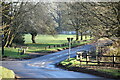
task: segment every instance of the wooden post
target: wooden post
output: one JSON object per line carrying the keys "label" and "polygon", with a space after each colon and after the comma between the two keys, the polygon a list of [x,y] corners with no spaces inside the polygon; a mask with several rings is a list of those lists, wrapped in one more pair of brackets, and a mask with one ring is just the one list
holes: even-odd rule
{"label": "wooden post", "polygon": [[99,53],[97,56],[97,60],[98,66],[100,64],[99,57]]}
{"label": "wooden post", "polygon": [[90,55],[89,54],[87,57],[88,62],[90,59],[89,60]]}
{"label": "wooden post", "polygon": [[62,47],[65,45],[61,44],[61,48]]}
{"label": "wooden post", "polygon": [[48,47],[45,47],[45,51],[47,48]]}
{"label": "wooden post", "polygon": [[80,59],[82,59],[82,53],[80,53]]}
{"label": "wooden post", "polygon": [[51,47],[49,44],[49,49]]}
{"label": "wooden post", "polygon": [[60,47],[60,44],[58,44],[57,47]]}
{"label": "wooden post", "polygon": [[115,61],[115,57],[113,53],[113,68],[115,65],[114,66]]}
{"label": "wooden post", "polygon": [[76,55],[76,59],[79,59],[80,60],[80,64],[81,66],[82,58],[82,52],[77,52]]}
{"label": "wooden post", "polygon": [[116,60],[116,58],[114,54],[114,63]]}
{"label": "wooden post", "polygon": [[23,49],[23,53],[25,54],[26,53],[26,49]]}
{"label": "wooden post", "polygon": [[88,55],[86,53],[86,65],[88,65],[88,60],[87,62]]}
{"label": "wooden post", "polygon": [[82,52],[79,53],[80,57],[80,66],[82,62]]}
{"label": "wooden post", "polygon": [[80,59],[78,57],[78,51],[76,54],[76,59]]}
{"label": "wooden post", "polygon": [[59,47],[61,47],[61,44],[59,44]]}

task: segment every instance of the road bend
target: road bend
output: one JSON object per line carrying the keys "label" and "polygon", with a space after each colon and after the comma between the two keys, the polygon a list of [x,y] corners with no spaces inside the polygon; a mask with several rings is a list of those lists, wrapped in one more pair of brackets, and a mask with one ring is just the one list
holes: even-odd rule
{"label": "road bend", "polygon": [[[65,70],[55,67],[55,64],[60,62],[60,61],[64,60],[68,58],[68,50],[69,49],[58,52],[42,56],[43,57],[39,57],[32,59],[20,61],[2,61],[2,66],[3,66],[14,71],[16,75],[22,78],[103,78],[101,77],[100,77],[93,75],[80,72],[69,71]],[[71,57],[75,57],[77,51],[84,50],[82,49],[89,50],[91,47],[91,45],[83,45],[85,46],[75,47],[77,48],[72,48],[71,51],[70,55]]]}

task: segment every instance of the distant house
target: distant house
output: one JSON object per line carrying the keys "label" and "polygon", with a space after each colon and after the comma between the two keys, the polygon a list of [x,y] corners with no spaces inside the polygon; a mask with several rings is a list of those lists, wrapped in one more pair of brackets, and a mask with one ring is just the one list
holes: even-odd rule
{"label": "distant house", "polygon": [[76,32],[74,31],[64,31],[60,32],[60,34],[76,34]]}
{"label": "distant house", "polygon": [[[76,34],[76,31],[62,31],[60,32],[58,33],[60,34]],[[89,29],[88,31],[82,33],[85,34],[89,34],[90,33]],[[80,32],[79,35],[81,35]]]}

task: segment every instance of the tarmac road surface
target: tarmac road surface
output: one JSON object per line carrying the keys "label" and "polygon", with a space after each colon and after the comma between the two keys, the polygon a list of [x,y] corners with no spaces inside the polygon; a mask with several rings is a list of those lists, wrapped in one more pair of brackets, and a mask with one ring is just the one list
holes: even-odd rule
{"label": "tarmac road surface", "polygon": [[[69,71],[65,70],[55,67],[55,64],[59,62],[68,58],[68,50],[69,49],[58,52],[47,55],[40,57],[32,59],[21,61],[2,61],[2,66],[3,66],[14,71],[16,75],[22,78],[91,78],[91,80],[93,80],[93,78],[103,78],[101,77],[100,77],[89,74],[78,72]],[[71,49],[71,53],[70,56],[73,57],[75,56],[77,51],[79,51],[83,49],[86,49],[87,50],[91,48],[91,45],[85,45],[83,46],[82,46],[74,48]]]}

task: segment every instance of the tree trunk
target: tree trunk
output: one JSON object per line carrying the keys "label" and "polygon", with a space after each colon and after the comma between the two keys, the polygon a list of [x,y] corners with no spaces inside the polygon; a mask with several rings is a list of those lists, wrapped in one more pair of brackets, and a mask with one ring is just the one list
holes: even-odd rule
{"label": "tree trunk", "polygon": [[87,35],[85,33],[85,39],[87,39]]}
{"label": "tree trunk", "polygon": [[11,37],[10,41],[9,42],[8,46],[12,46],[13,39],[15,38],[15,34],[14,33]]}
{"label": "tree trunk", "polygon": [[11,32],[10,30],[7,35],[7,37],[6,42],[4,39],[5,45],[4,43],[4,47],[7,47],[9,43]]}
{"label": "tree trunk", "polygon": [[89,36],[91,40],[92,37],[92,33],[90,31]]}
{"label": "tree trunk", "polygon": [[85,39],[87,39],[87,31],[85,31]]}
{"label": "tree trunk", "polygon": [[92,38],[92,34],[91,33],[90,38]]}
{"label": "tree trunk", "polygon": [[80,32],[81,36],[81,40],[83,40],[83,36],[82,32]]}
{"label": "tree trunk", "polygon": [[35,34],[31,34],[32,36],[31,41],[32,39],[32,43],[36,43],[35,39],[36,35]]}
{"label": "tree trunk", "polygon": [[76,40],[79,40],[79,31],[80,30],[76,29]]}

